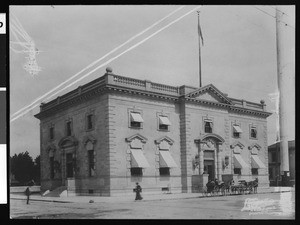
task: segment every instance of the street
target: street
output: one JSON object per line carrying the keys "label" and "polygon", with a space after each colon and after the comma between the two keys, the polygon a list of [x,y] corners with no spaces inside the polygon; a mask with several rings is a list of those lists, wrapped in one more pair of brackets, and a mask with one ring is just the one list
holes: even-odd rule
{"label": "street", "polygon": [[10,199],[10,217],[13,219],[295,219],[295,192],[284,192],[282,193],[274,193],[260,194],[244,195],[224,196],[186,199],[181,199],[154,201],[139,201],[125,202],[103,203],[64,203],[37,201],[31,201],[29,205],[26,205],[26,200]]}

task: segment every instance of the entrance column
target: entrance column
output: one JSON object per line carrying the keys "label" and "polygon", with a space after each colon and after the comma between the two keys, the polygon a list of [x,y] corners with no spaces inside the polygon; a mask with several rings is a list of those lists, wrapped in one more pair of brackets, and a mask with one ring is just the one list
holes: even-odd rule
{"label": "entrance column", "polygon": [[222,159],[221,155],[222,149],[223,151],[221,144],[223,143],[217,142],[216,145],[217,162],[218,170],[218,180],[221,181],[222,177]]}
{"label": "entrance column", "polygon": [[203,151],[201,147],[201,144],[204,143],[200,141],[199,144],[199,175],[202,175],[204,171],[204,155]]}
{"label": "entrance column", "polygon": [[64,156],[65,152],[63,148],[62,147],[60,153],[61,151],[61,173],[62,185],[65,185],[65,161]]}

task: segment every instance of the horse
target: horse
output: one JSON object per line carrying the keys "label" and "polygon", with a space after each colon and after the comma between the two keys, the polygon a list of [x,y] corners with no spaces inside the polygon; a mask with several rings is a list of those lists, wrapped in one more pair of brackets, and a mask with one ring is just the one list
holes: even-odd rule
{"label": "horse", "polygon": [[255,180],[248,182],[249,186],[250,184],[253,189],[254,193],[257,193],[258,182],[258,178],[255,178]]}

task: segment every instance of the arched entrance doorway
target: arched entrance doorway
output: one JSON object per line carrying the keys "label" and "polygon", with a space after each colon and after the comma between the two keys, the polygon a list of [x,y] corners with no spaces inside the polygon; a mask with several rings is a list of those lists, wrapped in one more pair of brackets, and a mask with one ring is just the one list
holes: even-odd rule
{"label": "arched entrance doorway", "polygon": [[61,140],[58,144],[59,147],[61,151],[61,156],[62,184],[66,186],[66,180],[70,179],[74,179],[76,174],[76,151],[78,142],[75,138],[70,136],[71,137],[66,137],[62,139]]}
{"label": "arched entrance doorway", "polygon": [[221,181],[222,171],[222,161],[220,155],[221,150],[222,152],[222,145],[225,141],[222,137],[216,134],[210,133],[211,134],[206,134],[202,136],[195,140],[196,141],[194,142],[198,144],[199,166],[199,173],[200,175],[204,174],[208,174],[208,179],[212,179],[217,178]]}

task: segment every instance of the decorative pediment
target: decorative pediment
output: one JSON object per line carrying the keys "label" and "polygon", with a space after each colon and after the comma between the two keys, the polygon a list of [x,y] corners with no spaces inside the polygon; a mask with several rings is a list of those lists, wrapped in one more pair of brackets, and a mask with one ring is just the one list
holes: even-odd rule
{"label": "decorative pediment", "polygon": [[50,157],[54,156],[54,152],[56,151],[56,147],[52,142],[46,149],[46,151],[49,156]]}
{"label": "decorative pediment", "polygon": [[142,143],[146,143],[148,139],[143,136],[139,134],[134,134],[136,135],[133,135],[127,138],[124,139],[128,142],[134,141],[132,140],[136,139],[139,139]]}
{"label": "decorative pediment", "polygon": [[253,155],[257,155],[259,150],[261,149],[261,146],[256,143],[253,144],[247,148],[251,151],[252,156]]}
{"label": "decorative pediment", "polygon": [[170,149],[170,145],[173,145],[174,141],[175,140],[173,140],[167,136],[163,136],[165,137],[162,137],[158,139],[155,140],[155,143],[158,144],[160,150],[161,149]]}
{"label": "decorative pediment", "polygon": [[72,146],[77,146],[78,142],[78,141],[75,137],[71,136],[68,136],[63,138],[59,141],[58,146],[61,148]]}
{"label": "decorative pediment", "polygon": [[48,145],[46,149],[46,152],[49,152],[50,150],[55,151],[56,150],[56,146],[52,143]]}
{"label": "decorative pediment", "polygon": [[85,145],[89,142],[92,142],[90,143],[95,144],[96,140],[97,139],[93,137],[95,136],[89,135],[87,136],[85,136],[83,140],[83,144]]}
{"label": "decorative pediment", "polygon": [[139,149],[143,148],[143,144],[147,142],[147,138],[146,138],[139,134],[134,134],[136,135],[133,135],[127,138],[124,139],[128,142],[129,142],[131,148],[135,149]]}
{"label": "decorative pediment", "polygon": [[158,144],[162,142],[163,141],[167,141],[171,146],[174,142],[174,140],[173,140],[167,136],[163,136],[165,137],[162,137],[158,139],[155,140],[155,143]]}
{"label": "decorative pediment", "polygon": [[202,135],[195,139],[194,142],[197,143],[205,143],[209,140],[211,139],[213,140],[209,142],[215,142],[217,144],[222,144],[226,141],[219,135],[214,133],[207,133],[209,134]]}
{"label": "decorative pediment", "polygon": [[238,141],[236,141],[230,145],[230,148],[233,149],[233,152],[239,154],[240,154],[242,150],[245,146],[240,142]]}
{"label": "decorative pediment", "polygon": [[187,94],[185,97],[191,98],[195,98],[201,100],[206,100],[208,101],[221,103],[228,104],[232,105],[233,104],[230,99],[226,97],[226,95],[217,89],[214,85],[210,84],[200,88],[197,90]]}

